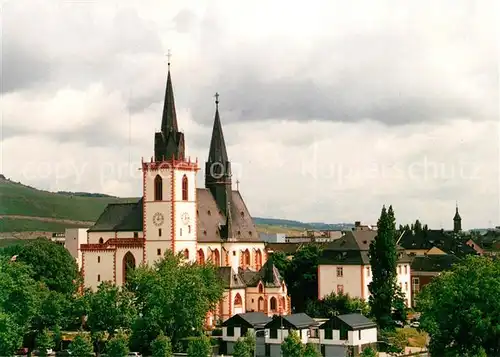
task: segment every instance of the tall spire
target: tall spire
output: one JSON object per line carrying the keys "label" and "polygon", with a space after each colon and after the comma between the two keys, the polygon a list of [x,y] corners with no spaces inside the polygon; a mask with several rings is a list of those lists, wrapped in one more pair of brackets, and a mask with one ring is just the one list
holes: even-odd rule
{"label": "tall spire", "polygon": [[171,53],[169,49],[167,54],[168,60],[168,71],[164,102],[163,112],[162,119],[161,130],[166,136],[171,131],[178,132],[178,126],[176,114],[175,103],[172,83],[171,76],[170,67],[171,61],[170,63]]}
{"label": "tall spire", "polygon": [[454,232],[457,233],[461,231],[462,230],[461,225],[461,217],[459,213],[458,207],[458,203],[456,203],[456,211],[455,215],[453,219],[454,223]]}
{"label": "tall spire", "polygon": [[224,164],[228,161],[228,157],[221,123],[219,112],[219,93],[215,94],[216,102],[216,110],[211,140],[208,161],[211,162],[219,162]]}
{"label": "tall spire", "polygon": [[160,132],[155,133],[155,161],[160,161],[169,160],[173,158],[177,160],[181,160],[185,159],[184,133],[179,132],[178,128],[172,82],[170,68],[170,60],[171,54],[169,49],[167,56],[168,58],[168,71],[162,119]]}

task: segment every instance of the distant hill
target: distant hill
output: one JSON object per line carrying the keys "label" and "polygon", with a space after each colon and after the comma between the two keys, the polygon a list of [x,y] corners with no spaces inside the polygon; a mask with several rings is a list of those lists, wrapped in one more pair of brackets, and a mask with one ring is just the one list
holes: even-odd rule
{"label": "distant hill", "polygon": [[[60,232],[69,227],[87,227],[91,226],[109,203],[132,202],[139,198],[121,198],[99,193],[73,192],[62,191],[56,192],[51,192],[37,189],[18,182],[11,181],[0,174],[0,232],[16,232],[37,231]],[[307,223],[291,220],[254,217],[254,220],[260,232],[296,234],[305,230],[335,230],[350,229],[351,225],[341,224]]]}

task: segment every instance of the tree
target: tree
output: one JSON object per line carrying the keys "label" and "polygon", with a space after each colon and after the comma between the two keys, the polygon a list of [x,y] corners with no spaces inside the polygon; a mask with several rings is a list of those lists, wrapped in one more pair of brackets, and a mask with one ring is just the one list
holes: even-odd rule
{"label": "tree", "polygon": [[207,336],[204,335],[198,338],[195,338],[189,341],[187,355],[189,357],[206,357],[212,354],[212,349],[211,345],[210,340]]}
{"label": "tree", "polygon": [[77,334],[69,346],[69,351],[75,356],[82,356],[80,357],[90,356],[93,354],[93,350],[92,343],[88,335],[81,332]]}
{"label": "tree", "polygon": [[13,356],[15,351],[20,347],[21,347],[23,334],[21,329],[15,322],[10,315],[0,311],[0,356]]}
{"label": "tree", "polygon": [[316,347],[316,346],[310,343],[307,343],[304,349],[303,356],[304,357],[319,357],[323,356],[321,354]]}
{"label": "tree", "polygon": [[483,348],[488,356],[500,356],[500,333],[498,319],[500,315],[500,284],[498,278],[500,274],[500,260],[484,257],[470,256],[463,259],[460,263],[453,266],[450,271],[444,272],[423,288],[417,297],[417,308],[422,314],[420,320],[421,328],[428,332],[430,339],[430,344],[429,348],[432,355],[446,355],[446,353],[463,356],[479,354]]}
{"label": "tree", "polygon": [[250,330],[248,330],[244,338],[244,342],[247,346],[252,356],[255,354],[256,346],[256,338],[255,333]]}
{"label": "tree", "polygon": [[152,353],[152,357],[171,357],[173,356],[172,347],[170,339],[162,334],[161,334],[152,342],[151,347]]}
{"label": "tree", "polygon": [[393,321],[398,321],[405,322],[407,319],[408,309],[405,302],[405,296],[400,286],[396,284],[394,286],[394,293],[392,305],[393,307],[392,317]]}
{"label": "tree", "polygon": [[39,351],[39,355],[44,357],[47,356],[47,350],[52,349],[55,347],[54,340],[52,335],[48,329],[44,329],[37,335],[36,340],[36,346]]}
{"label": "tree", "polygon": [[110,337],[114,335],[116,330],[121,329],[129,329],[137,315],[137,310],[134,304],[134,298],[133,294],[125,289],[116,286],[108,282],[102,282],[95,293],[87,293],[89,311],[87,317],[87,326],[92,333],[103,331],[107,332]]}
{"label": "tree", "polygon": [[293,329],[284,340],[281,346],[281,350],[284,357],[302,357],[304,347],[297,332]]}
{"label": "tree", "polygon": [[251,357],[254,355],[253,354],[245,340],[241,338],[239,338],[235,344],[234,346],[233,357]]}
{"label": "tree", "polygon": [[67,249],[56,243],[44,238],[39,238],[23,245],[18,246],[17,261],[22,262],[31,267],[34,279],[42,282],[51,290],[65,294],[73,294],[78,286],[81,279],[76,262]]}
{"label": "tree", "polygon": [[137,268],[132,274],[129,287],[134,293],[138,302],[138,311],[141,315],[132,326],[131,346],[144,354],[150,353],[151,342],[161,332],[170,338],[173,346],[177,346],[180,340],[187,337],[199,335],[203,330],[207,313],[214,310],[217,303],[221,300],[223,292],[223,286],[217,272],[216,268],[210,264],[204,265],[182,262],[182,257],[167,251],[164,257],[152,267],[146,266]]}
{"label": "tree", "polygon": [[318,299],[318,286],[317,271],[319,259],[322,252],[321,248],[317,245],[313,244],[309,244],[299,249],[294,256],[284,277],[285,281],[286,281],[292,304],[296,312],[304,312],[308,301]]}
{"label": "tree", "polygon": [[339,293],[340,294],[331,293],[321,300],[309,301],[306,308],[306,313],[310,316],[316,318],[328,318],[337,315],[353,313],[360,313],[366,316],[370,313],[369,306],[364,299],[353,297],[355,298],[350,297],[349,294]]}
{"label": "tree", "polygon": [[369,250],[369,257],[372,270],[372,281],[369,285],[370,296],[369,301],[371,312],[375,318],[380,328],[394,328],[392,317],[393,299],[395,292],[397,273],[396,274],[397,260],[396,239],[395,216],[391,205],[387,211],[384,205],[377,226],[377,236],[371,244]]}
{"label": "tree", "polygon": [[378,355],[376,351],[372,348],[370,347],[364,348],[360,355],[360,357],[377,357]]}
{"label": "tree", "polygon": [[128,342],[127,336],[120,330],[116,335],[107,342],[106,347],[106,352],[108,357],[121,357],[125,356],[129,353]]}
{"label": "tree", "polygon": [[291,264],[291,260],[289,260],[287,256],[284,252],[280,251],[275,251],[271,256],[274,264],[280,273],[283,278],[286,278],[288,270]]}

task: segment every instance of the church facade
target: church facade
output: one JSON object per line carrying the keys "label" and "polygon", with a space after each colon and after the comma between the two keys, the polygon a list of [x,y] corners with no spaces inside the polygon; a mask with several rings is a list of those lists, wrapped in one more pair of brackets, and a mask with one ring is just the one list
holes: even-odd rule
{"label": "church facade", "polygon": [[207,324],[213,325],[236,314],[252,311],[262,311],[270,316],[274,314],[286,314],[290,312],[290,303],[286,285],[275,266],[267,258],[264,243],[260,239],[253,220],[240,192],[232,187],[231,163],[228,157],[219,112],[217,94],[215,115],[208,159],[205,165],[205,188],[196,188],[196,177],[200,168],[197,160],[192,160],[185,155],[185,138],[178,128],[173,89],[169,64],[161,127],[154,137],[154,156],[149,160],[142,160],[142,197],[133,203],[109,204],[93,226],[87,231],[87,243],[80,246],[82,270],[85,286],[94,289],[103,281],[110,281],[117,285],[124,285],[130,270],[141,264],[151,264],[162,258],[167,250],[182,254],[186,260],[203,264],[210,261],[216,265],[225,288],[224,297],[215,311],[211,312],[207,318]]}

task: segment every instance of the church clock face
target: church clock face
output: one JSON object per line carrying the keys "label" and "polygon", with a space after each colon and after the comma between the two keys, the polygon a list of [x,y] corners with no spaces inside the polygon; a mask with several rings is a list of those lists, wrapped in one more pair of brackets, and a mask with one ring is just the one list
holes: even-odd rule
{"label": "church clock face", "polygon": [[185,225],[187,225],[189,222],[189,214],[186,212],[184,212],[181,216],[182,223]]}
{"label": "church clock face", "polygon": [[162,225],[164,221],[164,215],[158,212],[153,215],[153,224],[157,226],[158,226]]}

